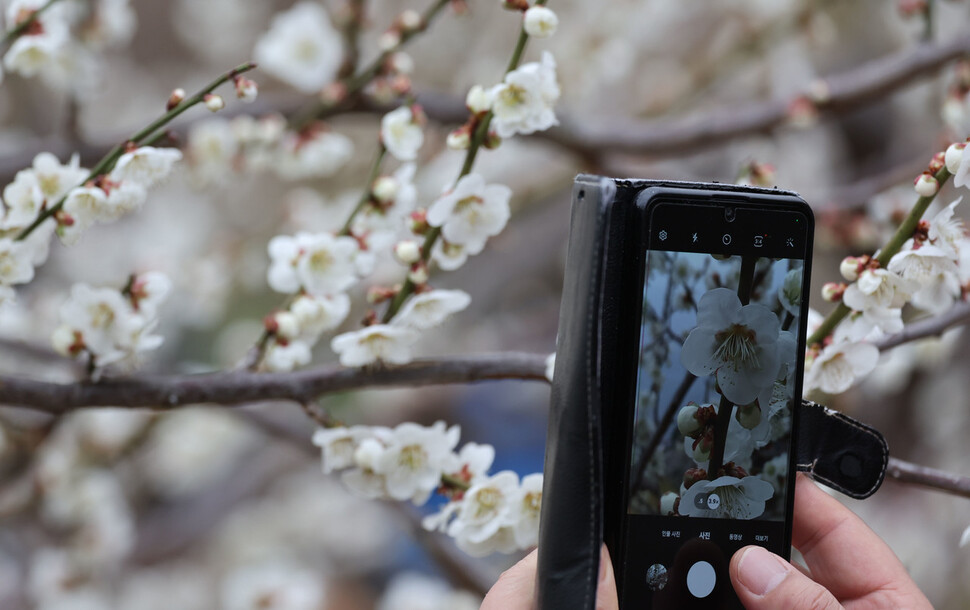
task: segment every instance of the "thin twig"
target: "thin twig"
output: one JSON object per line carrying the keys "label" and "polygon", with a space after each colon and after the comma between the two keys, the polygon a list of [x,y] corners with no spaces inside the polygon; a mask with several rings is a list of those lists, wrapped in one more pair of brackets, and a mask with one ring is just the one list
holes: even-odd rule
{"label": "thin twig", "polygon": [[[912,237],[913,233],[926,210],[935,198],[939,191],[930,196],[920,196],[909,213],[886,244],[879,251],[879,255],[875,259],[880,268],[885,268],[889,262],[900,250],[906,241]],[[836,307],[829,313],[818,327],[807,339],[807,345],[819,344],[834,331],[839,324],[850,312],[850,308],[840,301]],[[934,176],[941,189],[951,175],[946,167],[941,167]]]}
{"label": "thin twig", "polygon": [[[136,145],[143,144],[148,141],[153,141],[160,136],[159,131],[178,116],[194,106],[203,102],[206,95],[238,75],[251,70],[257,66],[253,63],[249,62],[240,65],[217,78],[192,96],[187,98],[144,128],[122,142],[117,144],[98,162],[85,179],[81,183],[82,185],[111,170],[117,160],[125,153],[128,146],[132,144]],[[44,209],[31,224],[21,231],[17,236],[16,240],[23,240],[45,221],[59,211],[63,206],[67,198],[66,193],[60,200],[53,205]]]}
{"label": "thin twig", "polygon": [[53,414],[62,414],[78,408],[104,406],[161,409],[204,403],[235,405],[275,399],[309,402],[325,394],[368,387],[416,386],[475,382],[490,379],[512,379],[545,380],[545,355],[513,352],[432,360],[419,360],[406,365],[372,367],[353,369],[333,365],[287,373],[259,373],[236,371],[194,375],[154,376],[63,384],[0,375],[0,404],[24,407]]}
{"label": "thin twig", "polygon": [[382,51],[375,59],[362,70],[356,74],[338,82],[343,87],[343,98],[337,102],[331,102],[323,100],[316,101],[300,110],[289,123],[292,128],[298,131],[308,126],[315,121],[324,119],[344,110],[348,104],[352,104],[356,102],[359,95],[370,82],[380,75],[389,57],[415,36],[425,30],[439,13],[449,4],[451,0],[436,0],[421,16],[421,26],[415,29],[402,32],[400,42],[394,49],[387,51]]}

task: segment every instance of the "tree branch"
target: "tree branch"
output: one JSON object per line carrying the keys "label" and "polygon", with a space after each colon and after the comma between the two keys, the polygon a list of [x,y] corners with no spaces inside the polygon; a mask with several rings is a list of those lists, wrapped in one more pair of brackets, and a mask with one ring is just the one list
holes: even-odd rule
{"label": "tree branch", "polygon": [[276,399],[309,402],[324,394],[369,387],[412,386],[463,383],[492,379],[516,379],[545,380],[545,355],[514,352],[449,358],[438,360],[419,360],[402,366],[381,366],[353,369],[330,365],[289,373],[259,373],[236,371],[194,375],[152,376],[63,384],[0,375],[0,404],[25,407],[53,414],[61,414],[80,408],[101,406],[138,407],[165,409],[201,403],[233,405]]}
{"label": "tree branch", "polygon": [[[547,138],[579,153],[594,154],[605,151],[653,155],[667,155],[690,152],[744,136],[769,132],[787,122],[790,105],[809,93],[807,86],[804,94],[790,98],[737,104],[704,114],[675,119],[667,117],[654,120],[635,122],[621,121],[587,127],[583,121],[560,116],[561,126],[542,135]],[[909,51],[871,61],[845,72],[822,79],[813,84],[811,90],[824,90],[828,94],[811,99],[820,114],[842,113],[882,99],[914,81],[932,76],[950,62],[961,58],[970,52],[970,35],[963,35],[943,44],[922,44]]]}
{"label": "tree branch", "polygon": [[963,301],[958,303],[942,314],[907,324],[901,332],[872,343],[881,350],[880,351],[892,348],[904,343],[928,337],[941,335],[947,329],[954,326],[970,322],[970,302]]}
{"label": "tree branch", "polygon": [[970,477],[960,475],[911,463],[890,456],[887,468],[887,477],[900,483],[917,485],[964,497],[970,498]]}

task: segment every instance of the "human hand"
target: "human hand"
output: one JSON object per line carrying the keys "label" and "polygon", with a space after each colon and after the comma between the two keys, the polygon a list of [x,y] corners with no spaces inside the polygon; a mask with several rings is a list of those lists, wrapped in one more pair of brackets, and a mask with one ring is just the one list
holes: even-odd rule
{"label": "human hand", "polygon": [[[758,546],[748,546],[735,553],[730,564],[731,581],[741,602],[750,610],[785,608],[811,608],[815,610],[845,608],[932,608],[928,601],[912,580],[893,552],[866,524],[847,508],[820,489],[806,476],[796,476],[793,545],[801,551],[811,573],[807,575],[780,557]],[[529,610],[533,607],[537,553],[533,552],[504,573],[485,598],[480,610]],[[601,565],[596,604],[596,610],[617,610],[618,603],[611,561],[604,545],[601,557]]]}
{"label": "human hand", "polygon": [[730,564],[731,580],[741,602],[750,610],[782,608],[811,608],[815,610],[842,608],[932,608],[929,602],[915,584],[891,549],[859,518],[846,507],[820,489],[804,475],[797,475],[796,483],[792,545],[801,552],[810,571],[809,575],[761,547],[748,546],[735,553]]}
{"label": "human hand", "polygon": [[[537,559],[537,549],[532,552],[512,567],[504,572],[496,583],[489,591],[482,604],[480,610],[532,610],[535,602],[535,586]],[[612,565],[608,551],[604,545],[601,551],[600,565],[595,610],[618,610],[618,598]]]}

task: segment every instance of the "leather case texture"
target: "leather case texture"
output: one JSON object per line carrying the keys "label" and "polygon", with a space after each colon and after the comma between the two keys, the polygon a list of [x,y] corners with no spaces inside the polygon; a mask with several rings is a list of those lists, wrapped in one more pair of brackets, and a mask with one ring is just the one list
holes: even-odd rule
{"label": "leather case texture", "polygon": [[[623,257],[625,227],[634,220],[636,195],[648,187],[758,192],[747,187],[666,181],[618,180],[581,174],[575,181],[572,198],[571,221],[559,323],[559,333],[547,437],[538,562],[537,607],[544,609],[594,609],[604,525],[604,470],[608,457],[603,449],[609,441],[614,386],[610,359],[616,340],[617,301],[615,291],[617,261]],[[818,481],[852,497],[864,499],[876,491],[884,478],[889,448],[879,432],[840,413],[806,400],[799,407],[799,426],[794,448],[798,469],[808,473]]]}

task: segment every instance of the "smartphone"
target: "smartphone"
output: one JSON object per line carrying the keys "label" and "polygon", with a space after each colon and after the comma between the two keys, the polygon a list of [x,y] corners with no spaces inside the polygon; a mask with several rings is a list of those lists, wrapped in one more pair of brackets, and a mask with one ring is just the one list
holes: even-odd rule
{"label": "smartphone", "polygon": [[810,207],[794,193],[764,189],[743,190],[715,185],[687,188],[664,185],[647,187],[635,197],[635,211],[630,213],[616,305],[619,309],[616,354],[617,367],[611,412],[605,415],[605,537],[614,561],[621,608],[741,608],[727,573],[731,554],[748,544],[760,545],[787,559],[790,553],[795,464],[792,443],[799,429],[794,405],[801,395],[814,221]]}

